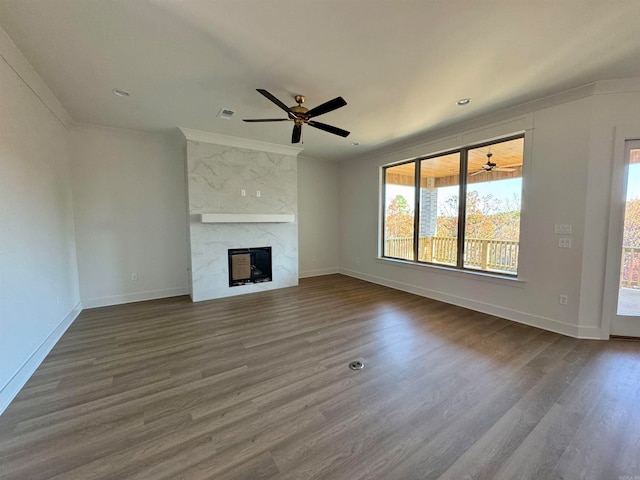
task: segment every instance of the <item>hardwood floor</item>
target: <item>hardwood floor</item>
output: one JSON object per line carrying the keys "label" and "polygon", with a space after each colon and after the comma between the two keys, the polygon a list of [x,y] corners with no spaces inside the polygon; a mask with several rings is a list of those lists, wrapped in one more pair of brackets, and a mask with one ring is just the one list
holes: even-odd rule
{"label": "hardwood floor", "polygon": [[[338,275],[304,279],[299,287],[195,304],[182,297],[83,311],[0,419],[0,475],[1,479],[113,479],[306,479],[601,479],[640,478],[640,343],[619,341],[600,342],[574,339]],[[366,363],[363,370],[351,371],[348,362],[357,359]]]}

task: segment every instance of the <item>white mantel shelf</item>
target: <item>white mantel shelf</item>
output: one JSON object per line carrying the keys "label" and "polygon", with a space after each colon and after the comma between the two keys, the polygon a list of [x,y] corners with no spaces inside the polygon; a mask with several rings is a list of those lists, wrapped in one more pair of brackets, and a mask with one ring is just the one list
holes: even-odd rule
{"label": "white mantel shelf", "polygon": [[201,223],[293,223],[296,217],[292,214],[227,214],[203,213],[201,216]]}

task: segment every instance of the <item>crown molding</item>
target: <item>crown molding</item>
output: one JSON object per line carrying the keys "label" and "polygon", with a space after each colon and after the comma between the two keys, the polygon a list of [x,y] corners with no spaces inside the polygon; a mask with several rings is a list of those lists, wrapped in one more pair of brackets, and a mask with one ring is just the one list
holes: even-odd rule
{"label": "crown molding", "polygon": [[0,26],[0,56],[15,73],[42,103],[55,117],[59,121],[68,129],[72,127],[74,122],[71,116],[20,51],[6,32]]}
{"label": "crown molding", "polygon": [[229,146],[279,154],[297,156],[303,149],[301,148],[288,146],[261,141],[196,130],[179,127],[181,133],[187,141],[201,142]]}
{"label": "crown molding", "polygon": [[635,77],[633,78],[628,78],[608,80],[604,80],[595,82],[594,95],[624,93],[640,91],[640,78]]}

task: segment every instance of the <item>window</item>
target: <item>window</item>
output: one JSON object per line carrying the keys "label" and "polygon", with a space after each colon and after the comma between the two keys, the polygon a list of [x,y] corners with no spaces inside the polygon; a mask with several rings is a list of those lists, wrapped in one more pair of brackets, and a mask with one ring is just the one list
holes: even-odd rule
{"label": "window", "polygon": [[399,164],[383,167],[383,206],[383,257],[433,264],[468,270],[476,270],[507,275],[516,275],[518,266],[524,137],[518,136],[496,142],[468,147]]}

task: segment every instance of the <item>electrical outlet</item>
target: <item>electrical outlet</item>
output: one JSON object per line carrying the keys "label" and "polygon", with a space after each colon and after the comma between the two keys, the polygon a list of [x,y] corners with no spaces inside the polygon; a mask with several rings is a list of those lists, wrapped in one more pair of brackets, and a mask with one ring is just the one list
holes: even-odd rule
{"label": "electrical outlet", "polygon": [[138,279],[138,274],[136,273],[132,273],[131,276],[131,280],[133,281],[137,281]]}
{"label": "electrical outlet", "polygon": [[560,294],[562,295],[559,295],[559,303],[562,305],[568,305],[568,295],[564,294]]}
{"label": "electrical outlet", "polygon": [[259,191],[256,191],[256,197],[259,198],[261,197],[261,191],[257,190]]}
{"label": "electrical outlet", "polygon": [[244,197],[246,196],[246,191],[245,189],[241,189],[241,196]]}

